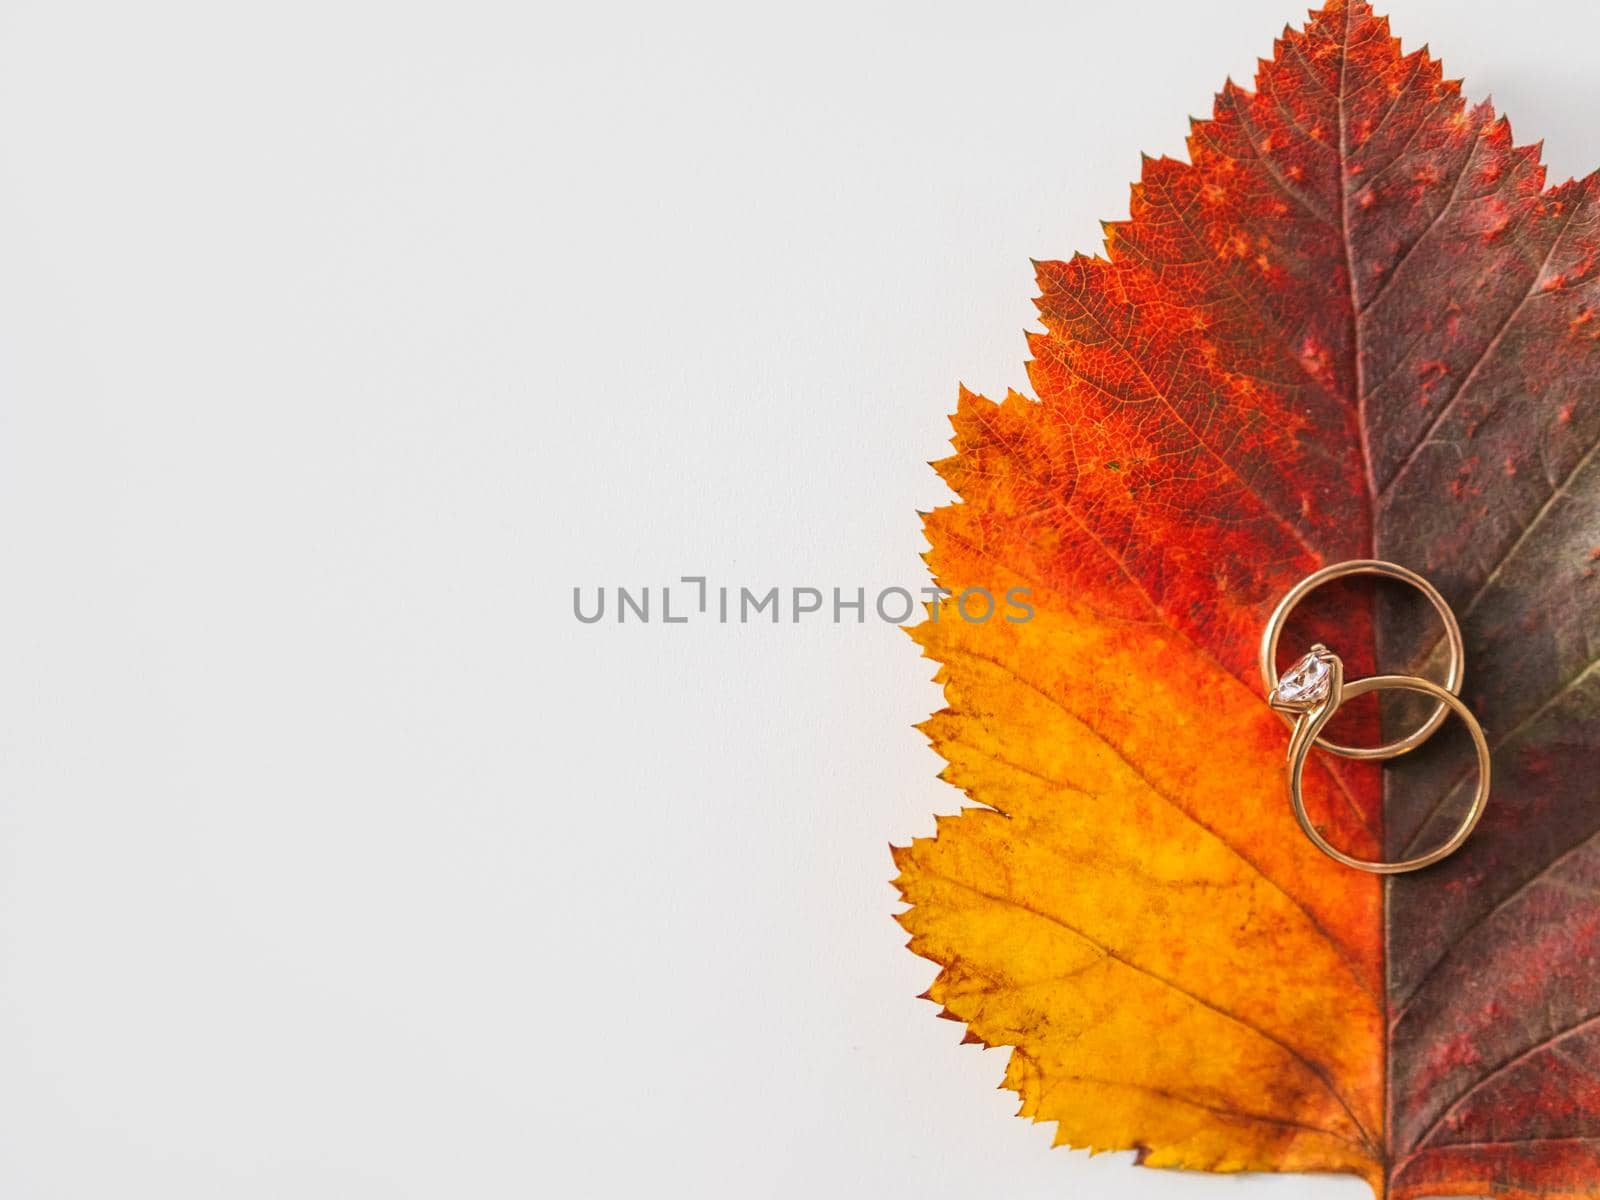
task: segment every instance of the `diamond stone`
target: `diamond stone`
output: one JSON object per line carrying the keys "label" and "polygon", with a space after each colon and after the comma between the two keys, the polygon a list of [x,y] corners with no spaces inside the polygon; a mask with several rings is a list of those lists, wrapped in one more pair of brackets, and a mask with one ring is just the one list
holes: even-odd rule
{"label": "diamond stone", "polygon": [[1330,664],[1315,653],[1310,653],[1298,660],[1279,678],[1275,691],[1279,699],[1293,703],[1305,703],[1320,700],[1329,693],[1332,676]]}

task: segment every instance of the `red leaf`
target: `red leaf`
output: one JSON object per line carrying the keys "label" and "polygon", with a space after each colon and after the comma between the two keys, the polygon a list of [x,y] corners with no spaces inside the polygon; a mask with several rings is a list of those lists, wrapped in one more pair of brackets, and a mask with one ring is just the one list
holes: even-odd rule
{"label": "red leaf", "polygon": [[[1600,1195],[1600,803],[1590,771],[1600,751],[1600,281],[1600,183],[1595,175],[1547,189],[1536,146],[1519,146],[1488,104],[1469,106],[1424,50],[1406,54],[1365,4],[1333,0],[1300,31],[1286,30],[1249,93],[1229,83],[1189,136],[1189,162],[1147,159],[1126,221],[1108,225],[1105,257],[1038,263],[1042,332],[1029,336],[1034,402],[1013,394],[998,405],[963,392],[955,420],[957,453],[938,468],[963,501],[929,516],[932,568],[948,586],[977,556],[1096,615],[1167,629],[1256,691],[1255,645],[1273,600],[1310,569],[1346,558],[1387,557],[1428,575],[1458,612],[1467,638],[1467,698],[1493,742],[1495,787],[1486,818],[1463,850],[1438,867],[1386,881],[1382,931],[1387,962],[1388,1102],[1380,1165],[1392,1194]],[[1463,757],[1443,739],[1379,788],[1368,773],[1342,766],[1347,840],[1366,826],[1394,858],[1443,839],[1464,799]],[[1423,609],[1382,598],[1375,608],[1327,597],[1319,618],[1356,676],[1384,669],[1437,674],[1436,636]]]}

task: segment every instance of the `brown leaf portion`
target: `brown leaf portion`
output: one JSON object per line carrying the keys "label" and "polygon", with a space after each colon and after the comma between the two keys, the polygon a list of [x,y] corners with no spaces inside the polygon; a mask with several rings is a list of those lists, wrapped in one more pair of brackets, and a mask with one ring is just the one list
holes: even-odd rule
{"label": "brown leaf portion", "polygon": [[[1425,350],[1453,363],[1453,385],[1393,478],[1380,531],[1394,528],[1396,543],[1426,544],[1460,613],[1473,666],[1467,692],[1495,747],[1496,799],[1473,842],[1427,879],[1395,881],[1389,899],[1396,1186],[1411,1193],[1472,1189],[1487,1162],[1499,1161],[1496,1178],[1528,1195],[1593,1193],[1595,1139],[1600,1137],[1600,1078],[1593,1070],[1600,1008],[1599,808],[1591,771],[1600,743],[1600,677],[1595,670],[1600,624],[1595,562],[1600,530],[1600,405],[1600,340],[1588,334],[1600,296],[1600,190],[1593,176],[1537,197],[1496,242],[1501,274],[1477,289],[1492,320],[1471,325],[1445,317],[1431,322],[1420,341]],[[1435,756],[1390,789],[1389,837],[1396,848],[1436,840],[1463,802],[1459,760]],[[1441,277],[1451,272],[1461,242],[1442,238],[1426,259]],[[1388,640],[1416,647],[1416,630],[1397,622]]]}

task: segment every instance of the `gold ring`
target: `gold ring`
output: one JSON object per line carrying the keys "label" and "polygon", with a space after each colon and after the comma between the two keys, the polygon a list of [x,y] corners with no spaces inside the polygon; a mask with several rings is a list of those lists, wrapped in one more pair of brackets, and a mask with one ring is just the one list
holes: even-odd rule
{"label": "gold ring", "polygon": [[[1290,613],[1311,590],[1332,580],[1349,575],[1372,575],[1394,579],[1415,586],[1430,602],[1443,621],[1450,658],[1443,689],[1453,697],[1459,694],[1464,674],[1464,650],[1461,632],[1453,611],[1435,587],[1420,575],[1396,564],[1380,560],[1352,560],[1327,566],[1303,578],[1281,599],[1268,620],[1260,647],[1260,671],[1270,693],[1285,685],[1291,696],[1294,690],[1290,676],[1306,659],[1301,660],[1280,678],[1276,670],[1276,653],[1281,630]],[[1315,743],[1325,750],[1352,759],[1375,760],[1396,757],[1424,743],[1443,723],[1451,706],[1442,698],[1422,726],[1408,735],[1375,747],[1349,747],[1319,737]],[[1345,695],[1361,694],[1348,688]],[[1285,712],[1286,722],[1293,719]]]}
{"label": "gold ring", "polygon": [[[1342,660],[1319,643],[1297,664],[1312,682],[1308,686],[1290,688],[1287,696],[1283,684],[1273,689],[1268,702],[1294,724],[1288,751],[1288,779],[1293,811],[1304,833],[1320,850],[1346,866],[1378,874],[1396,874],[1417,870],[1439,861],[1460,847],[1482,817],[1490,790],[1490,752],[1480,725],[1466,705],[1452,692],[1432,681],[1415,677],[1391,675],[1364,678],[1344,684]],[[1417,857],[1391,862],[1358,859],[1332,846],[1313,825],[1304,806],[1301,778],[1305,762],[1320,730],[1346,699],[1371,691],[1392,689],[1414,691],[1434,697],[1443,709],[1453,711],[1463,720],[1475,744],[1479,784],[1462,822],[1448,840],[1435,849]]]}

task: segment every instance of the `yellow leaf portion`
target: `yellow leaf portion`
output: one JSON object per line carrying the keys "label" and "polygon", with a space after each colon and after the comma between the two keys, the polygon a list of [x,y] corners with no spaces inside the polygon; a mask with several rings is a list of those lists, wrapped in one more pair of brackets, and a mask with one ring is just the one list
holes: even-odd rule
{"label": "yellow leaf portion", "polygon": [[[1381,1180],[1383,1073],[1380,882],[1325,859],[1293,827],[1282,776],[1286,728],[1242,682],[1160,625],[1102,616],[1082,604],[1036,595],[1032,621],[970,624],[949,612],[912,632],[940,669],[948,706],[923,726],[949,765],[942,775],[986,807],[939,819],[937,835],[895,850],[912,949],[942,966],[929,995],[985,1044],[1014,1046],[1004,1083],[1022,1096],[1022,1115],[1058,1123],[1057,1142],[1098,1150],[1137,1149],[1148,1165],[1216,1170],[1346,1171]],[[1307,794],[1326,814],[1350,813],[1319,767],[1307,775]]]}

